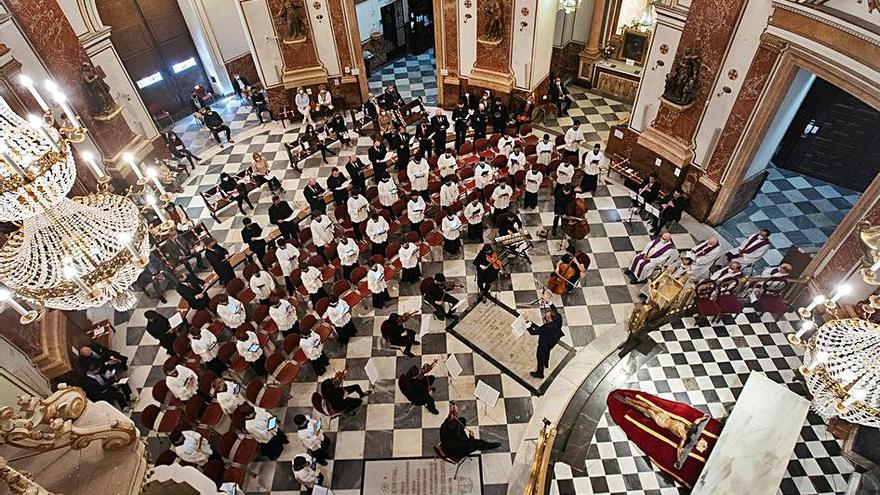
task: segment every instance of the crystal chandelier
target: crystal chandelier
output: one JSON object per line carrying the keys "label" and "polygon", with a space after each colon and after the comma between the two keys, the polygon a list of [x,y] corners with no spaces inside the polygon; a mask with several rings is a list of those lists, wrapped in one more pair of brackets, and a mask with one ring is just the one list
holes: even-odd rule
{"label": "crystal chandelier", "polygon": [[[0,250],[0,279],[12,292],[0,289],[0,298],[22,315],[22,321],[33,320],[33,314],[15,301],[15,294],[39,306],[67,310],[81,310],[111,302],[117,310],[130,309],[137,302],[129,288],[144,268],[149,252],[149,232],[135,203],[124,197],[111,194],[102,186],[100,192],[82,197],[67,198],[77,176],[71,143],[83,142],[85,133],[63,96],[51,82],[46,84],[47,89],[65,117],[57,120],[28,77],[20,80],[44,111],[43,119],[32,115],[26,120],[14,113],[5,101],[0,97],[0,220],[20,222],[20,227]],[[95,171],[101,185],[105,186],[108,180],[89,154],[83,157]]]}
{"label": "crystal chandelier", "polygon": [[[836,416],[850,422],[873,427],[880,427],[880,338],[880,326],[870,321],[872,315],[880,309],[880,296],[876,295],[870,297],[867,303],[860,305],[861,318],[840,318],[837,301],[851,291],[847,284],[838,288],[834,296],[829,299],[822,295],[816,296],[811,304],[797,310],[804,321],[797,333],[789,335],[789,340],[793,345],[805,347],[804,365],[799,370],[804,377],[810,393],[814,410],[826,421]],[[823,322],[816,323],[818,308],[824,308]]]}
{"label": "crystal chandelier", "polygon": [[581,0],[559,0],[559,9],[563,11],[565,15],[566,14],[570,14],[574,12],[581,4]]}

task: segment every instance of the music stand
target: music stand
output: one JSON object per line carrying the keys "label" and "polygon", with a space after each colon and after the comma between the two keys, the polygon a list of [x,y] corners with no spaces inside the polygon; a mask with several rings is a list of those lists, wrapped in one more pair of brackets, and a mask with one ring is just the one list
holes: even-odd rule
{"label": "music stand", "polygon": [[631,190],[629,195],[632,201],[632,204],[629,210],[629,217],[624,223],[632,224],[637,213],[641,211],[646,205],[644,198],[635,191]]}

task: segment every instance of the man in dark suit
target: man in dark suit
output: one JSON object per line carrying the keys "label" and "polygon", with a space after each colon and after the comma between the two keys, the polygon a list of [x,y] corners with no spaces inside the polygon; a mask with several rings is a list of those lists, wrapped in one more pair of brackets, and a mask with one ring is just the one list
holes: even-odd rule
{"label": "man in dark suit", "polygon": [[380,138],[378,136],[373,139],[373,144],[368,151],[368,158],[372,165],[374,174],[373,176],[374,180],[379,180],[384,176],[387,169],[387,165],[384,160],[384,158],[387,154],[387,149]]}
{"label": "man in dark suit", "polygon": [[206,309],[209,305],[209,298],[205,292],[202,285],[189,278],[187,274],[182,273],[178,275],[178,282],[176,288],[177,293],[188,303],[190,308],[197,311],[202,309]]}
{"label": "man in dark suit", "polygon": [[572,102],[567,89],[562,82],[560,77],[556,77],[551,84],[549,88],[549,92],[554,104],[556,105],[559,115],[567,115],[567,113],[572,104]]}
{"label": "man in dark suit", "polygon": [[267,247],[267,242],[263,237],[263,228],[258,224],[253,222],[251,218],[245,217],[242,222],[243,226],[241,236],[244,243],[248,245],[252,254],[257,257],[257,259],[265,271],[269,271],[270,269],[265,260],[265,256]]}
{"label": "man in dark suit", "polygon": [[462,95],[462,100],[466,109],[473,110],[475,111],[478,108],[479,100],[475,95],[469,92],[467,92]]}
{"label": "man in dark suit", "polygon": [[126,410],[131,399],[131,387],[126,383],[119,383],[112,374],[100,372],[100,363],[95,362],[90,364],[81,381],[82,387],[88,399],[93,402],[104,401],[110,403],[115,403],[119,409]]}
{"label": "man in dark suit", "polygon": [[227,250],[221,246],[217,242],[213,242],[208,248],[205,253],[205,257],[223,285],[227,284],[235,277],[234,269],[228,259],[229,254]]}
{"label": "man in dark suit", "polygon": [[428,374],[414,364],[399,379],[398,384],[403,395],[415,406],[425,406],[431,414],[439,414],[433,396],[435,377]]}
{"label": "man in dark suit", "polygon": [[279,196],[272,196],[272,206],[269,207],[268,214],[270,223],[279,227],[281,234],[285,239],[292,240],[297,239],[299,231],[298,221],[296,219],[288,221],[287,219],[294,215],[294,211],[287,201],[282,200]]}
{"label": "man in dark suit", "polygon": [[240,98],[244,89],[251,85],[250,84],[249,80],[237,73],[232,77],[231,82],[234,91]]}
{"label": "man in dark suit", "polygon": [[530,322],[528,332],[532,335],[538,335],[538,343],[536,355],[537,359],[536,371],[529,373],[533,378],[544,378],[544,368],[549,367],[550,352],[563,336],[562,325],[562,318],[554,304],[550,304],[544,311],[543,316],[543,324],[539,325]]}
{"label": "man in dark suit", "polygon": [[459,150],[461,146],[466,140],[466,135],[469,125],[470,116],[464,101],[460,101],[452,113],[452,118],[454,123],[455,141],[456,150]]}
{"label": "man in dark suit", "polygon": [[419,145],[419,153],[423,155],[427,159],[431,157],[433,150],[433,137],[434,131],[430,125],[426,122],[421,122],[416,129],[416,135]]}
{"label": "man in dark suit", "polygon": [[686,197],[681,189],[675,189],[671,197],[667,199],[661,204],[659,216],[653,220],[653,226],[652,235],[659,236],[663,228],[670,223],[680,221],[685,207]]}
{"label": "man in dark suit", "polygon": [[163,140],[172,156],[178,159],[185,159],[189,162],[191,169],[195,169],[194,160],[199,161],[202,159],[190,152],[187,148],[178,135],[173,131],[170,130],[162,134]]}
{"label": "man in dark suit", "polygon": [[314,178],[310,178],[307,185],[304,190],[304,196],[310,207],[312,213],[316,212],[325,213],[326,211],[326,203],[323,196],[325,191],[323,187],[319,185]]}
{"label": "man in dark suit", "polygon": [[498,442],[488,442],[484,440],[475,438],[473,434],[466,429],[466,419],[460,416],[460,412],[458,407],[454,402],[450,402],[450,410],[449,415],[441,425],[439,433],[441,448],[446,455],[456,461],[464,458],[476,451],[484,451],[498,448],[501,444]]}
{"label": "man in dark suit", "polygon": [[221,143],[220,132],[225,133],[225,136],[228,143],[234,143],[230,136],[231,136],[231,131],[228,125],[224,124],[222,117],[215,110],[208,108],[203,110],[203,122],[209,129],[215,141],[219,144]]}
{"label": "man in dark suit", "polygon": [[436,113],[430,120],[431,127],[434,129],[434,141],[435,153],[438,155],[442,154],[446,149],[447,131],[450,126],[449,121],[442,109],[437,109]]}
{"label": "man in dark suit", "polygon": [[98,364],[102,373],[109,372],[114,373],[127,371],[128,367],[127,364],[128,358],[117,352],[94,342],[86,346],[81,347],[78,351],[78,360],[82,370],[87,370],[94,363]]}
{"label": "man in dark suit", "polygon": [[258,89],[255,88],[251,89],[250,98],[251,103],[258,117],[260,124],[264,124],[263,117],[264,112],[269,114],[269,119],[270,123],[274,120],[274,116],[272,112],[269,108],[265,93]]}

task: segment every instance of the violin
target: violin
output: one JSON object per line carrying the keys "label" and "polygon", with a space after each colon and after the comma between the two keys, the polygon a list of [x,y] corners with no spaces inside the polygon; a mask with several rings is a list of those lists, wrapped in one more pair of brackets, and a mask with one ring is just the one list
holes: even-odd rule
{"label": "violin", "polygon": [[423,378],[427,373],[431,372],[438,362],[439,360],[435,358],[432,363],[427,363],[421,366],[416,376],[417,380]]}
{"label": "violin", "polygon": [[487,261],[491,267],[499,271],[503,268],[504,264],[497,254],[493,251],[486,256]]}
{"label": "violin", "polygon": [[347,374],[347,368],[345,368],[335,373],[333,380],[334,385],[337,386],[341,386]]}

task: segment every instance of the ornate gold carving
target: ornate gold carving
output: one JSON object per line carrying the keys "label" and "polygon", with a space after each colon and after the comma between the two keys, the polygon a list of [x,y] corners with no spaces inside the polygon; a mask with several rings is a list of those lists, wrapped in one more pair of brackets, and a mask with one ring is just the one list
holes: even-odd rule
{"label": "ornate gold carving", "polygon": [[17,414],[12,406],[0,406],[0,434],[6,444],[21,448],[42,451],[47,451],[67,447],[76,450],[82,449],[99,439],[104,450],[111,451],[119,450],[133,443],[137,438],[137,431],[133,423],[114,420],[104,423],[97,423],[79,427],[73,423],[84,413],[87,402],[85,394],[81,388],[68,386],[61,384],[56,392],[46,399],[25,395],[19,396],[18,403],[21,411]]}
{"label": "ornate gold carving", "polygon": [[858,227],[859,243],[863,252],[861,273],[865,282],[872,285],[880,285],[880,270],[875,270],[874,267],[880,264],[880,225],[873,225],[866,220],[860,223]]}
{"label": "ornate gold carving", "polygon": [[7,484],[11,492],[16,494],[33,495],[57,495],[47,490],[32,480],[35,477],[30,473],[16,470],[10,466],[5,458],[0,457],[0,479]]}

